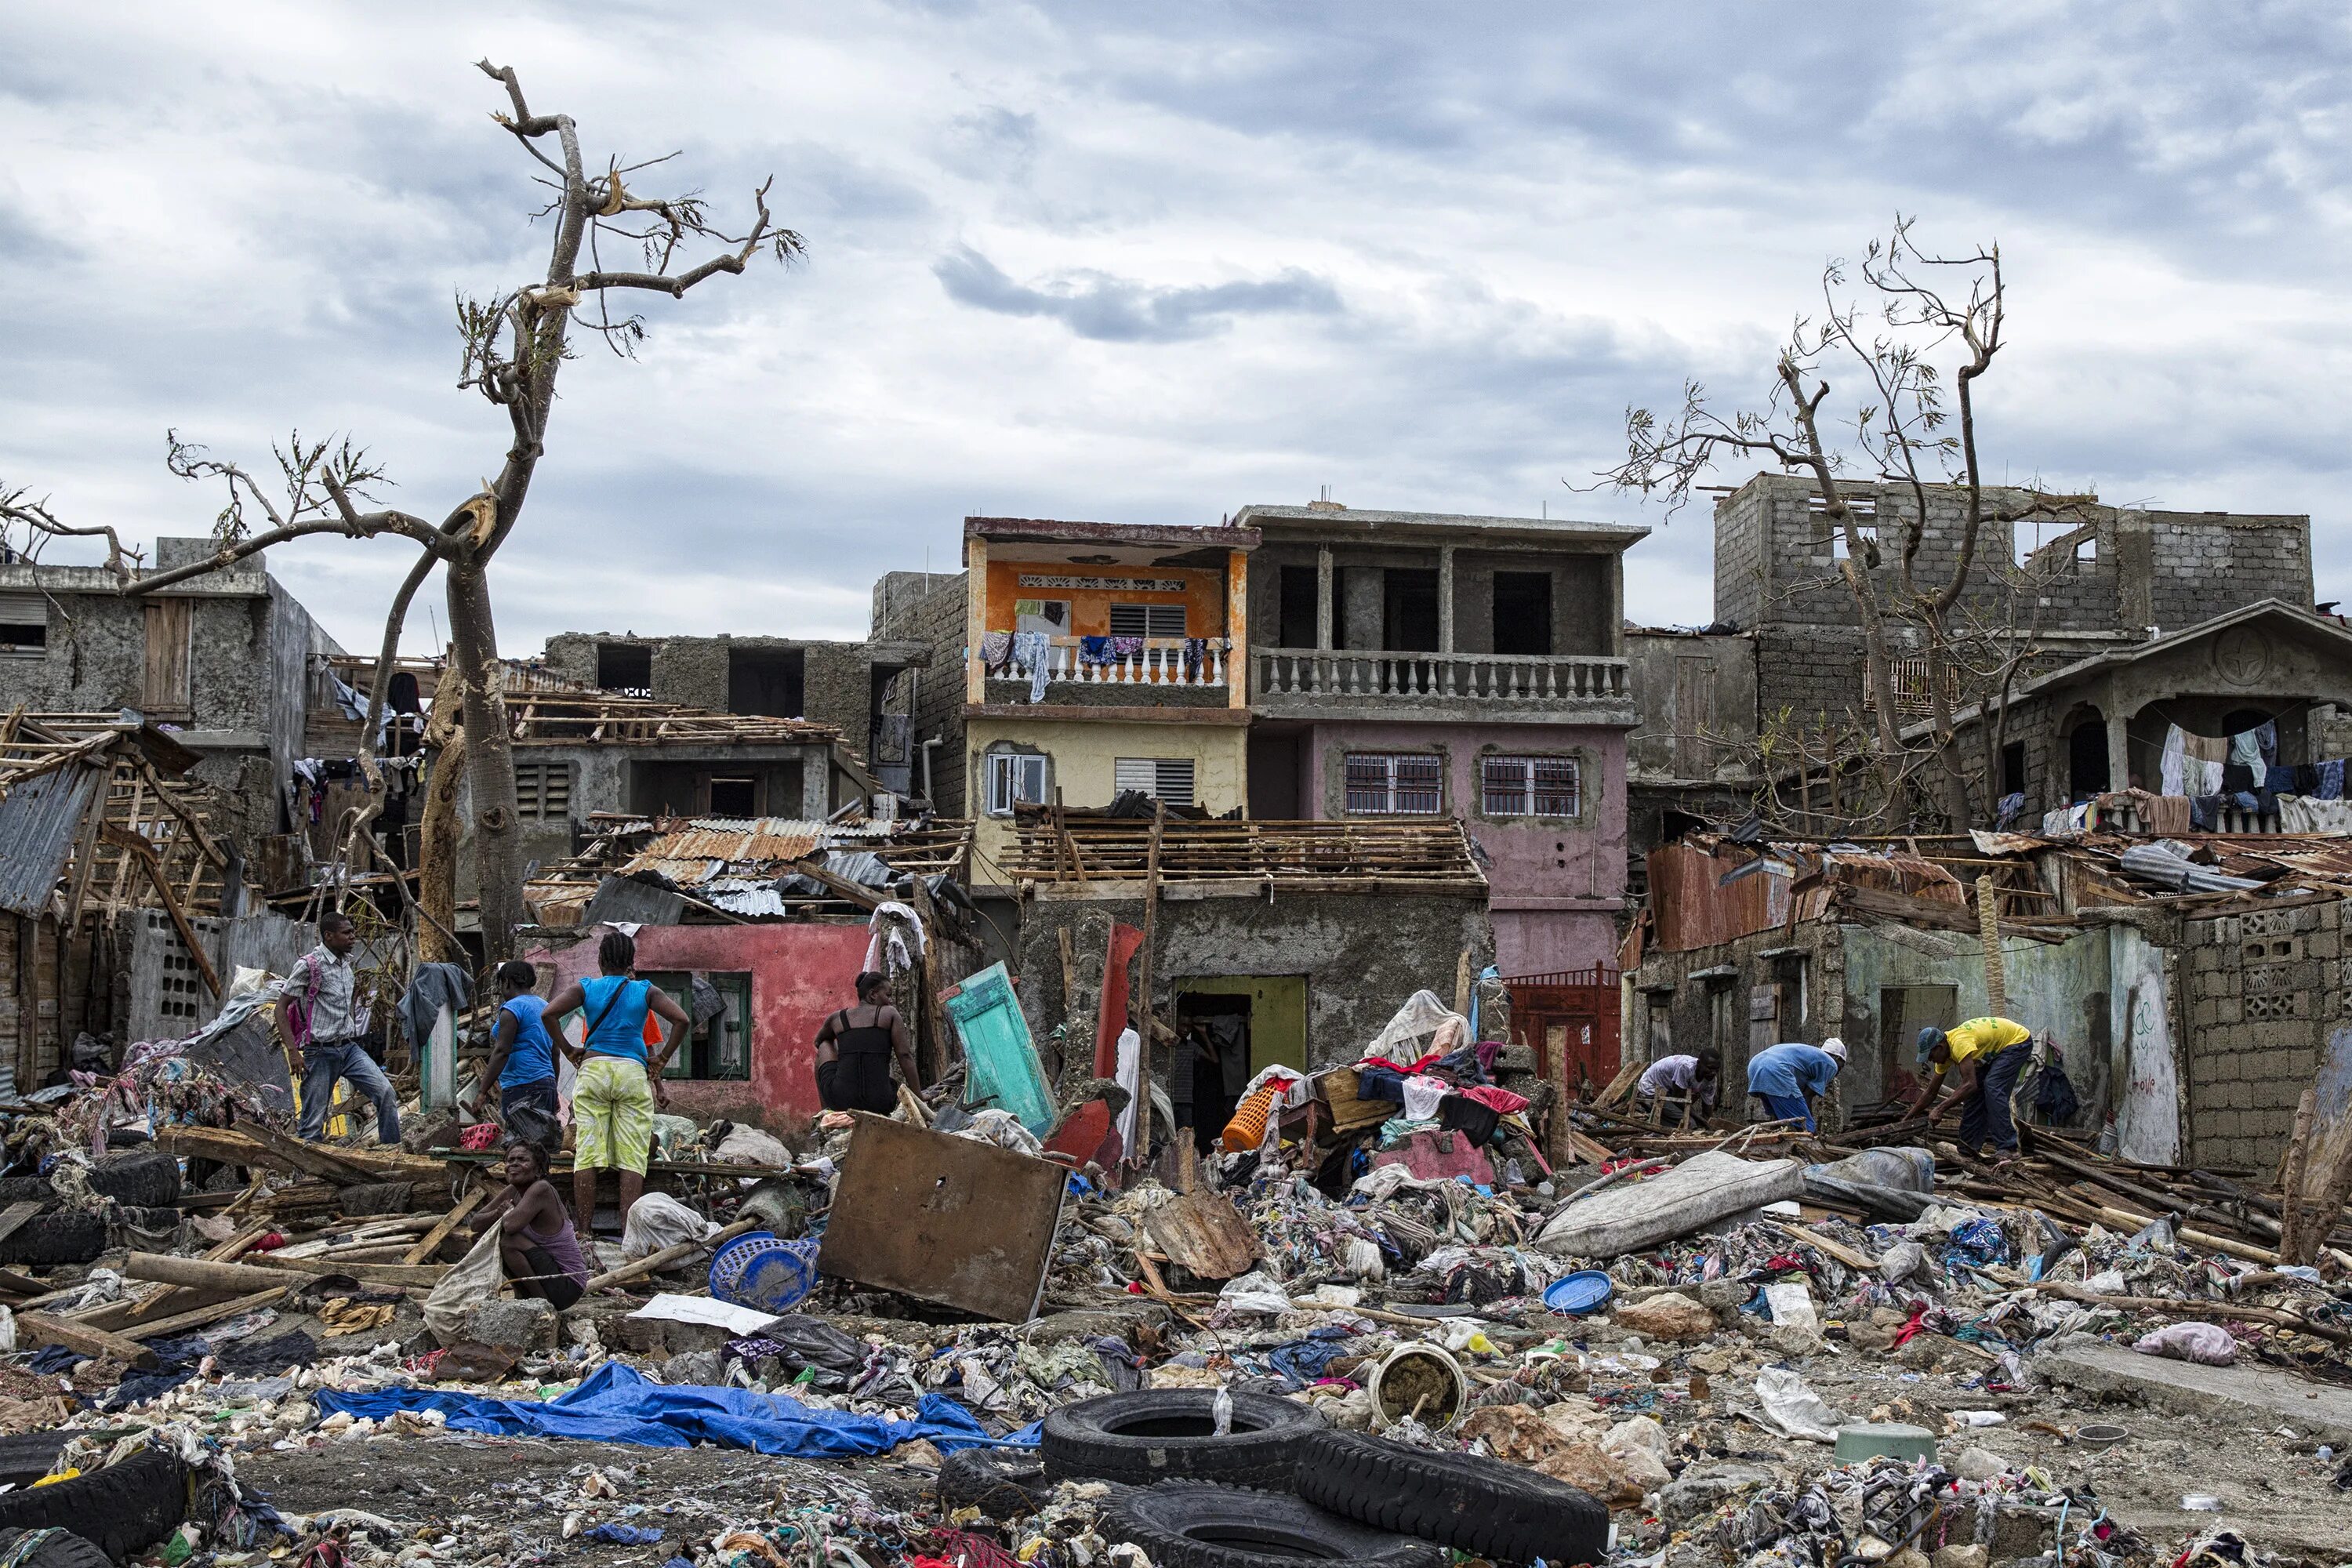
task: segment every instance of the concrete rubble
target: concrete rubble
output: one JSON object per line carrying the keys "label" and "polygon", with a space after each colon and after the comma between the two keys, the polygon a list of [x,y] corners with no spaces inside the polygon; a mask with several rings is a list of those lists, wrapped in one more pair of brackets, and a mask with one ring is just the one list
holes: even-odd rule
{"label": "concrete rubble", "polygon": [[[1498,1120],[1484,1154],[1494,1180],[1418,1173],[1399,1151],[1436,1129],[1397,1116],[1338,1132],[1311,1078],[1262,1135],[1138,1165],[1063,1158],[1034,1256],[1009,1241],[937,1261],[1034,1309],[988,1321],[826,1268],[836,1197],[913,1224],[935,1196],[928,1140],[965,1140],[1041,1170],[1062,1129],[1125,1091],[1098,1079],[1061,1090],[1044,1138],[1003,1111],[963,1105],[961,1065],[887,1120],[907,1179],[854,1183],[866,1119],[828,1112],[790,1140],[670,1119],[646,1202],[685,1213],[688,1238],[632,1260],[609,1232],[589,1246],[593,1288],[571,1310],[500,1296],[454,1302],[446,1339],[423,1314],[470,1244],[464,1218],[497,1174],[486,1129],[412,1110],[411,1147],[298,1143],[267,1108],[223,1118],[241,1087],[161,1048],[180,1069],[89,1080],[9,1107],[6,1228],[79,1215],[99,1239],[76,1261],[30,1260],[0,1235],[9,1363],[0,1369],[0,1453],[16,1453],[0,1522],[23,1527],[103,1482],[127,1499],[106,1548],[163,1563],[486,1563],[557,1557],[693,1568],[800,1564],[1149,1563],[1151,1516],[1085,1421],[1134,1401],[1195,1401],[1154,1428],[1178,1474],[1219,1477],[1217,1453],[1295,1420],[1299,1438],[1259,1484],[1314,1500],[1316,1454],[1369,1436],[1378,1456],[1464,1456],[1475,1488],[1553,1485],[1611,1526],[1588,1550],[1566,1534],[1542,1558],[1656,1568],[1709,1565],[2335,1563],[2352,1536],[2352,1300],[2337,1236],[2314,1268],[2258,1261],[2258,1225],[2190,1242],[2174,1224],[2081,1223],[2080,1175],[2151,1194],[2179,1181],[2043,1137],[2021,1164],[1993,1167],[1935,1136],[1873,1169],[1933,1173],[1896,1219],[1797,1178],[1865,1152],[1874,1134],[1761,1127],[1674,1131],[1586,1100]],[[1381,1059],[1468,1089],[1491,1080],[1494,1053],[1383,1032]],[[722,1260],[746,1237],[815,1268],[797,1300],[750,1300]],[[2200,1365],[2130,1348],[2168,1323],[2215,1325],[2234,1365]],[[1650,1233],[1595,1257],[1544,1241],[1643,1215]],[[168,1502],[138,1513],[139,1465]]]}

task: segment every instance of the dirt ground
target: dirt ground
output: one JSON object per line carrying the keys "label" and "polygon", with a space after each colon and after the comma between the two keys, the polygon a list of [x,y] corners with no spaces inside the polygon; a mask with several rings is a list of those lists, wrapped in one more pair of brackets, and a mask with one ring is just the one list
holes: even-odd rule
{"label": "dirt ground", "polygon": [[[392,1545],[449,1538],[433,1550],[440,1562],[505,1563],[554,1556],[592,1568],[657,1564],[733,1526],[761,1526],[806,1509],[850,1504],[868,1496],[886,1510],[910,1507],[927,1492],[932,1472],[887,1460],[824,1463],[765,1457],[714,1447],[660,1449],[572,1441],[443,1435],[335,1443],[295,1452],[260,1451],[240,1457],[237,1475],[283,1513],[357,1508],[397,1526],[402,1539]],[[562,1538],[566,1516],[575,1511],[589,1524],[614,1521],[662,1529],[662,1541],[640,1546]],[[593,1468],[616,1485],[616,1496],[583,1502],[582,1483]]]}

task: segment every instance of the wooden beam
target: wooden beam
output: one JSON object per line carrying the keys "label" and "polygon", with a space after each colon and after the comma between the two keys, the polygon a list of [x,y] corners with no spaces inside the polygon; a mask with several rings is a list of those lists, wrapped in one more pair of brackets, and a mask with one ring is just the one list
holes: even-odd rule
{"label": "wooden beam", "polygon": [[631,1283],[761,1226],[764,1222],[756,1219],[738,1222],[702,1240],[681,1243],[660,1250],[642,1259],[591,1278],[583,1288],[586,1291]]}
{"label": "wooden beam", "polygon": [[418,1265],[429,1258],[447,1237],[486,1197],[489,1187],[485,1184],[478,1186],[457,1203],[401,1259],[404,1265]]}
{"label": "wooden beam", "polygon": [[142,865],[164,909],[215,1000],[222,996],[222,986],[213,964],[173,889],[155,850],[142,837],[109,822],[101,827],[101,837],[131,854]]}
{"label": "wooden beam", "polygon": [[149,1370],[159,1363],[154,1352],[132,1340],[45,1312],[18,1311],[15,1320],[20,1342],[34,1346],[58,1345],[92,1358],[110,1358]]}

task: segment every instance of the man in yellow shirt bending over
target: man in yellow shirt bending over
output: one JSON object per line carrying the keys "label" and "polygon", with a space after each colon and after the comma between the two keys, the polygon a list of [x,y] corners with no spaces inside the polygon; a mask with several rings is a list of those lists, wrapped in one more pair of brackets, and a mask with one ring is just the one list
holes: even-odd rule
{"label": "man in yellow shirt bending over", "polygon": [[1921,1069],[1932,1069],[1932,1075],[1906,1108],[1906,1116],[1915,1116],[1932,1103],[1946,1077],[1956,1064],[1963,1072],[1950,1097],[1933,1111],[1931,1121],[1943,1120],[1957,1107],[1961,1110],[1960,1143],[1971,1151],[1981,1148],[1989,1136],[1997,1152],[2014,1155],[2020,1145],[2009,1108],[2010,1095],[2032,1055],[2032,1032],[2013,1020],[1989,1016],[1969,1020],[1948,1030],[1923,1026],[1916,1040]]}

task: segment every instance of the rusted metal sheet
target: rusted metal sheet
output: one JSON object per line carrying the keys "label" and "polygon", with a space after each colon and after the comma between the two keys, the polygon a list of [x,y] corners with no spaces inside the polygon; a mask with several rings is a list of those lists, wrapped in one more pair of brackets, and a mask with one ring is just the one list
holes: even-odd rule
{"label": "rusted metal sheet", "polygon": [[1247,1272],[1258,1257],[1257,1238],[1229,1199],[1217,1193],[1196,1191],[1148,1211],[1142,1223],[1147,1235],[1173,1262],[1198,1277],[1208,1279],[1228,1279]]}
{"label": "rusted metal sheet", "polygon": [[1672,845],[1652,851],[1648,857],[1650,896],[1660,950],[1675,951],[1714,945],[1784,923],[1790,915],[1794,867],[1770,858],[1741,859],[1717,856],[1689,845]]}
{"label": "rusted metal sheet", "polygon": [[975,1140],[938,1133],[866,1113],[855,1113],[855,1125],[818,1256],[819,1271],[1013,1323],[1033,1318],[1042,1295],[1068,1173],[1055,1164]]}

